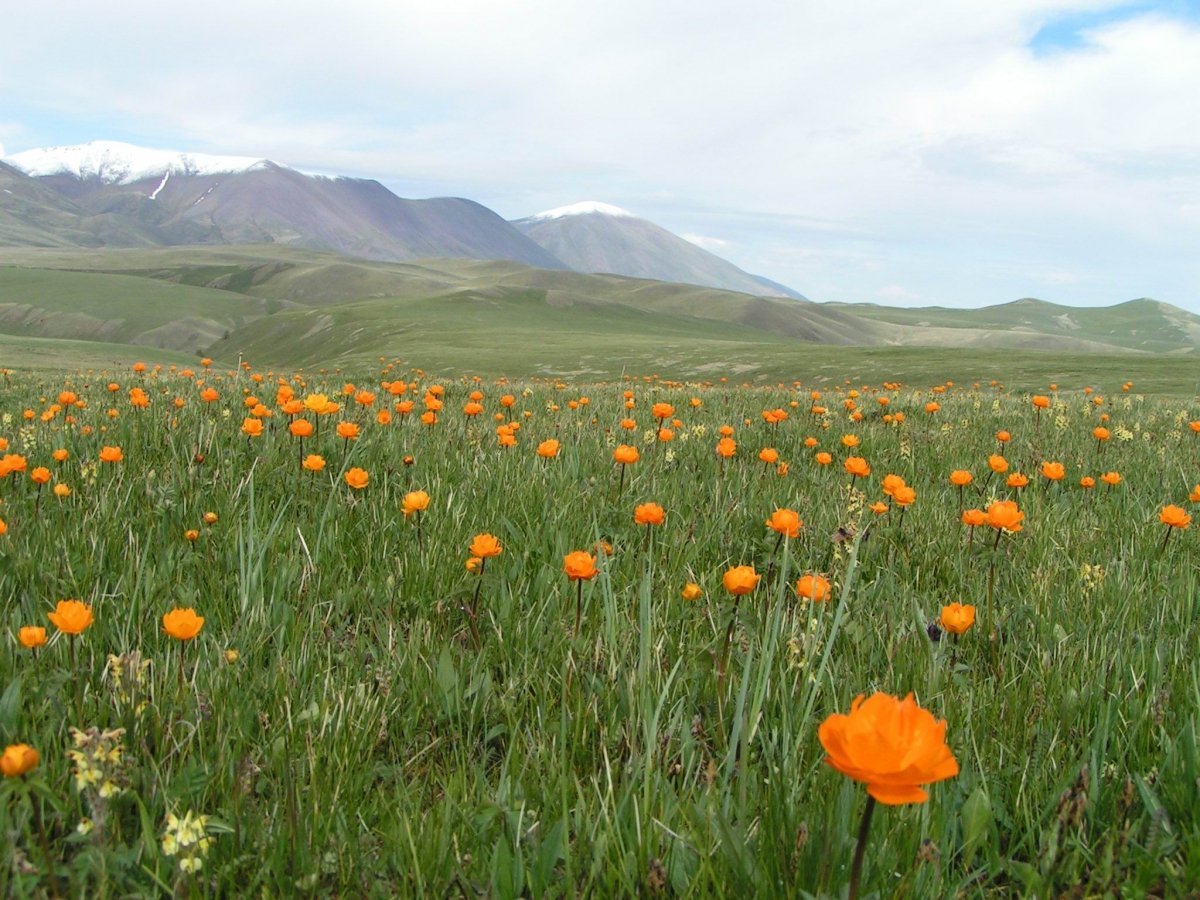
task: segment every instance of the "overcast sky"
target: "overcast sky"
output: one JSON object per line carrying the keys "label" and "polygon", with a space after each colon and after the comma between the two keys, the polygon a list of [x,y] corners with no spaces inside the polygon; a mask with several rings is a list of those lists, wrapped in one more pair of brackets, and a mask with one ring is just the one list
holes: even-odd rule
{"label": "overcast sky", "polygon": [[535,0],[382,0],[371,2],[213,0],[192,6],[136,0],[36,3],[20,0],[5,10],[0,68],[0,152],[105,139],[183,150],[269,157],[302,169],[377,178],[404,197],[470,196],[510,219],[588,198],[615,204],[689,237],[750,271],[785,283],[814,299],[976,306],[1033,296],[1074,305],[1106,305],[1146,295],[1200,312],[1200,0],[1125,3],[1040,0],[690,0],[686,2]]}

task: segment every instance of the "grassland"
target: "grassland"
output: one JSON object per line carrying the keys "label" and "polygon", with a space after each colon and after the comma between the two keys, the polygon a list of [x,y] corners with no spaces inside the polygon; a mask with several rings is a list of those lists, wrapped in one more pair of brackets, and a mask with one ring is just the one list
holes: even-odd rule
{"label": "grassland", "polygon": [[[885,390],[844,358],[823,383],[738,385],[739,372],[712,368],[707,385],[636,379],[589,383],[459,378],[435,384],[404,363],[285,378],[258,369],[10,374],[0,415],[8,472],[0,482],[0,602],[7,634],[0,648],[0,742],[35,747],[39,765],[0,783],[0,894],[144,895],[831,896],[846,890],[865,788],[826,765],[817,727],[861,693],[908,694],[942,720],[960,774],[930,786],[928,802],[876,809],[866,852],[864,894],[915,896],[1185,895],[1200,888],[1197,616],[1200,576],[1194,527],[1167,532],[1158,511],[1200,500],[1200,435],[1195,397],[1159,399],[1112,367],[1098,381],[1063,382],[1040,413],[1025,394],[989,385],[987,373]],[[302,443],[290,434],[282,384],[300,400],[324,391],[342,408],[312,419],[317,432]],[[959,510],[1013,497],[1026,516],[1018,532],[965,528]],[[68,596],[89,603],[95,622],[77,637],[54,633],[46,613]],[[950,601],[974,604],[977,622],[960,639],[930,634]],[[164,613],[191,606],[206,620],[194,641],[164,633]],[[724,591],[723,575],[735,565],[752,565],[762,581],[738,602]],[[476,534],[496,535],[504,549],[475,574],[463,565]],[[822,572],[834,586],[826,604],[797,598],[794,584],[803,572]],[[104,760],[90,762],[69,728],[111,730]],[[562,570],[565,554],[595,552],[599,575],[573,584]],[[804,526],[787,540],[763,524],[777,507],[797,510]],[[1017,489],[989,472],[988,455],[1000,453],[1032,483]],[[884,474],[901,475],[917,494],[907,509],[882,492]],[[15,639],[24,625],[49,626],[50,644],[30,651]],[[636,525],[634,507],[653,500],[667,511],[663,526]],[[733,429],[737,454],[723,461],[714,451],[720,425]],[[871,475],[851,482],[841,465],[853,453],[870,461]],[[615,444],[638,445],[642,459],[625,470],[612,461]],[[422,489],[431,499],[423,513],[401,515],[405,494]],[[670,442],[658,435],[654,403],[669,403]],[[975,481],[961,492],[947,481],[953,469],[970,469]],[[1066,477],[1053,483],[1038,472],[1046,461],[1064,463]],[[1115,488],[1079,482],[1112,470],[1123,476]],[[323,456],[323,472],[301,470],[306,454]],[[343,477],[356,467],[370,479],[358,490]],[[121,462],[102,462],[104,446],[122,447]],[[553,458],[534,452],[548,438],[560,442]],[[337,422],[358,425],[357,439],[339,437]],[[131,388],[147,392],[147,408],[131,407]],[[188,813],[209,817],[181,837]],[[772,426],[761,413],[778,408],[789,415]],[[435,425],[416,419],[441,402]],[[483,410],[466,415],[472,390]],[[680,599],[690,581],[703,596]]]}

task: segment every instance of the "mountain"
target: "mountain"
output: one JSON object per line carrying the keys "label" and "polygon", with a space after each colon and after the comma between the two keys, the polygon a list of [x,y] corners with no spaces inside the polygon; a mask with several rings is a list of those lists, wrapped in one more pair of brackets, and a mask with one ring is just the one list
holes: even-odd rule
{"label": "mountain", "polygon": [[801,299],[801,295],[784,286],[745,272],[729,262],[653,223],[617,207],[593,201],[585,201],[513,221],[514,226],[572,269],[589,273],[606,273],[725,289],[758,295],[781,296]]}
{"label": "mountain", "polygon": [[1069,307],[1033,298],[1023,298],[1012,302],[974,309],[936,307],[896,308],[864,303],[831,303],[827,305],[859,317],[909,328],[934,328],[945,333],[966,335],[980,332],[1049,338],[1066,346],[1085,342],[1122,349],[1156,352],[1194,352],[1200,345],[1200,316],[1163,302],[1142,298],[1104,307]]}
{"label": "mountain", "polygon": [[[49,220],[46,215],[28,214],[30,236],[60,231],[92,233],[83,224],[96,217],[112,225],[87,242],[70,233],[60,243],[136,246],[143,245],[278,243],[380,260],[403,260],[424,257],[457,257],[510,260],[545,268],[564,268],[564,264],[490,210],[470,200],[456,198],[400,199],[375,180],[307,174],[265,159],[152,150],[114,142],[97,143],[26,151],[7,157],[7,163],[58,195],[60,212],[74,210],[74,221]],[[13,243],[38,243],[16,234]]]}

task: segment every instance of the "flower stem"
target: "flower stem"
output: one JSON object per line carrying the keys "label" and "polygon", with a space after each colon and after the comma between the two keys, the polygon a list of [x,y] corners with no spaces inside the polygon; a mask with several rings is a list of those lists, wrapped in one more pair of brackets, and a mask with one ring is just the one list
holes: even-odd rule
{"label": "flower stem", "polygon": [[862,866],[873,812],[876,804],[876,799],[869,795],[860,824],[857,842],[852,864],[851,877],[848,896],[850,900],[857,900]]}

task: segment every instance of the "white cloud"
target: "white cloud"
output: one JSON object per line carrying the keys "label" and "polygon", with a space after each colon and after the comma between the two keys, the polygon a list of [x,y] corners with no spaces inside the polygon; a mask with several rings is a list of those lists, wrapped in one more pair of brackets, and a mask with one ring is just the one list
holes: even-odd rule
{"label": "white cloud", "polygon": [[[30,3],[6,13],[0,85],[7,116],[24,130],[2,132],[11,149],[108,137],[218,153],[266,155],[301,168],[376,177],[408,196],[455,194],[475,197],[511,219],[586,195],[628,207],[683,234],[723,234],[731,261],[820,298],[863,299],[900,283],[932,303],[993,303],[1029,294],[1048,270],[1087,274],[1053,286],[1058,302],[1108,303],[1146,294],[1200,309],[1200,266],[1192,249],[1200,242],[1200,27],[1162,14],[1129,11],[1112,0],[860,0],[845,4],[798,4],[780,0],[574,3],[454,0],[433,4],[212,1],[204,10],[143,0],[67,1],[53,10],[54,42],[44,41],[51,13]],[[1066,13],[1105,10],[1118,17],[1089,29],[1080,48],[1038,56],[1027,45],[1043,24]],[[8,99],[21,98],[19,118]]]}
{"label": "white cloud", "polygon": [[729,246],[729,241],[719,238],[706,236],[688,232],[679,235],[686,240],[711,252],[717,252]]}

